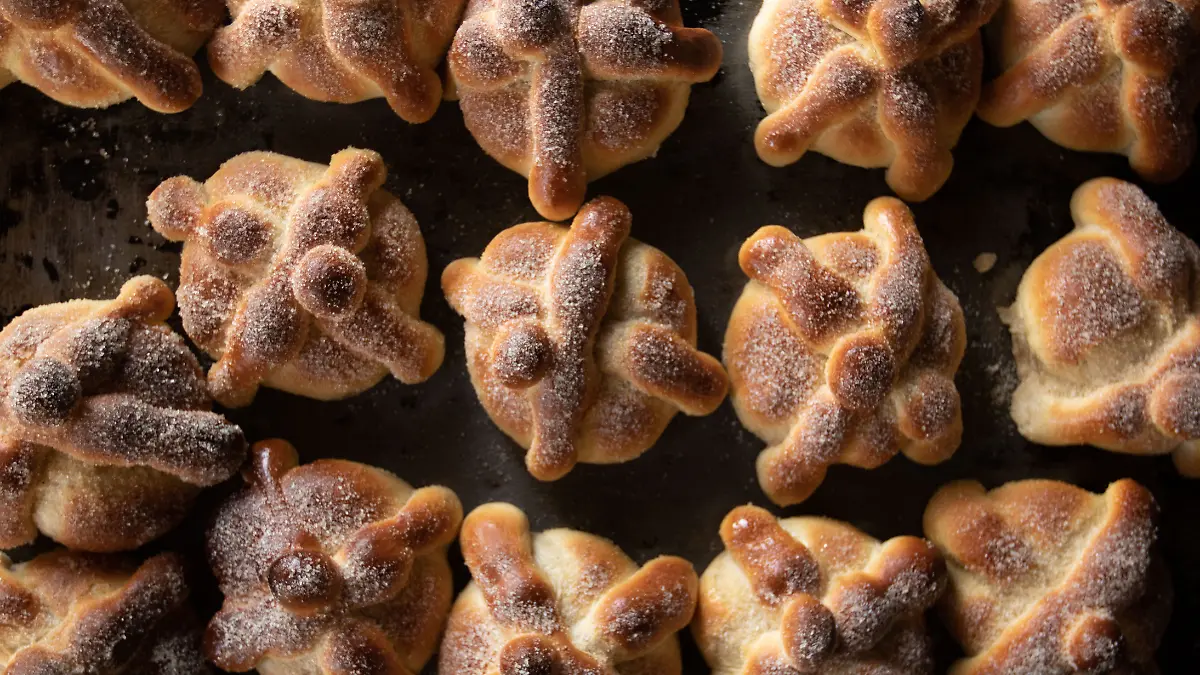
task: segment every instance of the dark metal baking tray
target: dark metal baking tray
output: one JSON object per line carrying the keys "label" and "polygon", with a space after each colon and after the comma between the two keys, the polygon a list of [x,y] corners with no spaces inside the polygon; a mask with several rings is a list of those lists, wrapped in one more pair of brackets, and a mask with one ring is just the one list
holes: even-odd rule
{"label": "dark metal baking tray", "polygon": [[[535,527],[569,526],[610,537],[640,562],[662,551],[685,556],[701,570],[720,549],[716,527],[729,508],[749,501],[768,505],[754,478],[754,459],[763,444],[741,428],[728,402],[706,419],[677,417],[654,448],[636,461],[614,466],[580,466],[559,482],[541,484],[525,473],[521,451],[490,423],[471,389],[463,357],[461,320],[447,306],[437,285],[441,269],[458,257],[477,255],[500,229],[538,217],[527,200],[525,181],[485,156],[466,132],[456,105],[444,104],[432,122],[414,127],[398,119],[381,100],[354,105],[324,104],[303,99],[270,78],[242,93],[225,86],[205,68],[205,93],[194,109],[166,117],[131,103],[100,111],[69,109],[19,84],[0,91],[0,307],[4,322],[31,306],[79,297],[110,297],[133,273],[152,274],[177,282],[179,248],[156,235],[145,221],[145,197],[163,178],[183,173],[203,180],[236,153],[263,148],[319,162],[348,145],[380,150],[390,169],[387,187],[416,213],[428,246],[431,270],[422,314],[447,334],[447,356],[442,370],[420,387],[390,381],[346,402],[322,403],[263,389],[253,407],[229,413],[254,440],[280,436],[295,441],[304,460],[336,456],[383,466],[417,485],[442,483],[456,490],[468,508],[490,500],[510,500],[529,513]],[[964,403],[965,437],[959,452],[943,466],[920,467],[900,457],[873,472],[837,466],[811,500],[776,513],[819,514],[845,520],[878,537],[920,533],[922,509],[939,484],[974,477],[989,486],[1030,476],[1062,479],[1096,491],[1127,475],[1150,487],[1162,508],[1160,540],[1177,590],[1174,616],[1159,656],[1165,673],[1193,672],[1200,659],[1200,483],[1179,478],[1169,458],[1133,458],[1086,448],[1037,448],[1018,436],[1006,410],[1015,379],[1009,339],[994,307],[1010,302],[1022,270],[1040,251],[1071,229],[1067,203],[1075,186],[1104,174],[1135,180],[1124,158],[1069,152],[1052,144],[1027,125],[1004,131],[973,120],[955,152],[957,165],[947,185],[929,201],[913,207],[934,266],[966,310],[969,344],[957,381]],[[889,193],[880,171],[848,167],[812,153],[787,169],[770,168],[755,157],[751,133],[762,115],[746,63],[746,34],[759,4],[750,0],[685,0],[685,21],[713,29],[726,44],[725,66],[712,83],[695,87],[685,121],[656,156],[592,184],[590,195],[610,194],[628,203],[634,215],[634,236],[664,250],[682,266],[696,291],[702,349],[719,355],[725,323],[745,280],[736,264],[737,247],[760,225],[783,224],[803,235],[861,228],[861,211],[871,198]],[[173,547],[191,554],[197,606],[211,613],[221,599],[202,562],[200,535],[218,490],[203,497],[191,519],[155,547]],[[1145,185],[1172,223],[1195,237],[1200,234],[1200,168],[1169,185]],[[938,630],[939,673],[958,654],[956,646]],[[686,635],[685,673],[708,672]],[[984,251],[999,256],[995,269],[981,275],[971,262]],[[467,575],[454,551],[459,588]]]}

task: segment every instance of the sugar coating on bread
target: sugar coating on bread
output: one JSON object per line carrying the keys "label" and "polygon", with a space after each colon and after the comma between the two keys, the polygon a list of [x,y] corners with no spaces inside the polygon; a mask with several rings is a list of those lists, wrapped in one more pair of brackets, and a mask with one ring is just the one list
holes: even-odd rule
{"label": "sugar coating on bread", "polygon": [[905,200],[922,201],[937,191],[949,177],[953,164],[951,151],[974,110],[980,94],[984,51],[978,29],[995,14],[1001,0],[765,0],[750,32],[749,57],[759,97],[768,114],[756,130],[755,143],[759,156],[774,167],[794,163],[811,149],[845,163],[866,167],[887,167],[887,184]]}
{"label": "sugar coating on bread", "polygon": [[278,439],[257,443],[243,472],[244,487],[221,506],[207,537],[208,558],[225,598],[224,606],[210,622],[204,643],[208,657],[220,668],[236,673],[256,669],[265,675],[328,675],[365,672],[401,675],[419,672],[434,650],[452,600],[452,580],[445,553],[462,520],[461,505],[452,490],[438,486],[416,489],[382,469],[343,460],[320,460],[300,467],[294,447]]}
{"label": "sugar coating on bread", "polygon": [[442,85],[436,68],[448,47],[466,0],[370,0],[364,3],[341,0],[227,0],[233,23],[217,30],[208,47],[208,59],[216,76],[241,90],[255,84],[268,70],[300,94],[315,100],[348,103],[383,97],[400,117],[411,123],[425,122],[433,116],[442,98]]}
{"label": "sugar coating on bread", "polygon": [[1132,167],[1145,179],[1157,181],[1175,180],[1189,167],[1196,150],[1196,126],[1193,118],[1200,100],[1200,4],[1193,0],[1007,0],[999,16],[996,35],[1003,74],[985,86],[979,106],[979,117],[992,124],[1005,127],[1028,121],[1056,143],[1075,150],[1110,152],[1129,156]]}
{"label": "sugar coating on bread", "polygon": [[181,520],[192,496],[202,487],[219,483],[233,474],[245,456],[245,440],[240,429],[212,411],[201,367],[182,339],[164,323],[175,307],[170,288],[156,278],[144,276],[128,280],[115,300],[77,300],[34,308],[17,317],[0,334],[0,550],[32,542],[39,531],[72,548],[94,551],[132,550],[165,532]]}
{"label": "sugar coating on bread", "polygon": [[202,86],[200,72],[190,56],[206,41],[224,13],[220,0],[0,0],[0,87],[18,80],[67,105],[99,109],[134,98],[155,111],[169,113],[187,109],[200,97]]}
{"label": "sugar coating on bread", "polygon": [[1001,312],[1010,329],[1021,382],[1013,394],[1012,414],[1020,432],[1032,441],[1050,445],[1088,444],[1113,451],[1146,455],[1171,453],[1181,473],[1200,477],[1200,248],[1166,221],[1154,203],[1136,185],[1105,177],[1084,184],[1074,194],[1071,205],[1076,228],[1037,257],[1024,274],[1014,304]]}
{"label": "sugar coating on bread", "polygon": [[1157,673],[1153,658],[1170,616],[1171,594],[1169,574],[1154,548],[1157,508],[1149,491],[1128,478],[1111,484],[1104,494],[1095,494],[1058,481],[1028,480],[1009,483],[989,492],[973,480],[953,483],[937,491],[924,516],[924,531],[946,558],[951,582],[942,607],[946,623],[968,655],[950,669],[952,675],[1019,673],[1066,675],[1073,673]]}
{"label": "sugar coating on bread", "polygon": [[249,405],[261,384],[323,401],[355,395],[375,385],[389,373],[407,384],[424,381],[440,366],[444,353],[443,335],[418,317],[427,271],[425,247],[415,218],[399,200],[381,188],[387,171],[378,153],[350,148],[333,155],[329,167],[267,152],[244,153],[231,159],[203,184],[183,176],[166,180],[148,198],[150,224],[167,239],[184,242],[179,299],[184,328],[195,343],[218,360],[208,374],[210,388],[218,402],[231,407]]}
{"label": "sugar coating on bread", "polygon": [[198,625],[187,604],[188,589],[180,559],[174,554],[159,554],[138,566],[116,557],[58,550],[15,565],[0,553],[0,671],[6,675],[42,675],[50,673],[197,675],[210,672],[200,654]]}
{"label": "sugar coating on bread", "polygon": [[895,198],[879,198],[867,205],[863,231],[832,233],[803,240],[778,225],[761,228],[742,245],[738,261],[750,280],[734,308],[725,337],[724,362],[729,371],[734,407],[744,425],[769,444],[758,459],[759,482],[771,500],[783,506],[805,500],[822,483],[828,467],[836,462],[874,469],[901,451],[912,460],[928,465],[947,459],[957,448],[962,437],[961,402],[953,378],[966,348],[963,314],[956,297],[935,276],[909,209]]}
{"label": "sugar coating on bread", "polygon": [[531,535],[526,515],[510,504],[492,503],[477,507],[464,521],[460,545],[473,578],[454,605],[441,649],[438,673],[442,675],[529,675],[536,672],[566,675],[616,675],[623,672],[644,675],[679,675],[682,669],[676,633],[691,621],[696,601],[697,578],[689,562],[673,556],[659,556],[640,567],[611,542],[583,532],[560,528]]}
{"label": "sugar coating on bread", "polygon": [[880,542],[845,523],[818,517],[801,517],[778,520],[764,509],[749,505],[733,509],[721,523],[720,535],[725,548],[701,576],[699,606],[691,629],[714,675],[767,675],[809,673],[828,675],[920,675],[932,673],[933,659],[923,617],[945,588],[945,564],[929,542],[909,535]]}
{"label": "sugar coating on bread", "polygon": [[447,57],[450,93],[458,98],[467,127],[484,150],[503,165],[529,178],[529,200],[543,217],[556,221],[571,217],[584,202],[587,183],[625,165],[651,156],[682,120],[692,84],[712,79],[721,64],[721,42],[707,30],[683,27],[677,0],[470,0]]}
{"label": "sugar coating on bread", "polygon": [[450,305],[465,318],[468,367],[479,399],[495,423],[528,451],[525,461],[532,474],[542,480],[556,480],[578,463],[611,463],[631,460],[650,448],[678,410],[694,416],[711,413],[725,397],[728,381],[718,361],[695,349],[697,328],[694,297],[684,273],[663,252],[629,238],[631,214],[621,202],[604,196],[586,204],[569,228],[543,222],[521,224],[498,234],[479,259],[460,259],[446,268],[441,283]]}

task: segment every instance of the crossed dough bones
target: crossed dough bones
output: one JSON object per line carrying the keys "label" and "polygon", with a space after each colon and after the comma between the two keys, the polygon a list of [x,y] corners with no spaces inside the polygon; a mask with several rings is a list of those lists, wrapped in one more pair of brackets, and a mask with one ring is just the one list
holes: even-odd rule
{"label": "crossed dough bones", "polygon": [[1014,304],[1000,314],[1010,328],[1021,382],[1013,394],[1011,410],[1020,432],[1028,439],[1047,445],[1088,444],[1113,451],[1144,455],[1171,454],[1181,474],[1200,478],[1200,248],[1166,221],[1154,203],[1136,185],[1102,177],[1078,187],[1070,204],[1076,228],[1041,254],[1024,273]]}
{"label": "crossed dough bones", "polygon": [[493,422],[528,451],[525,459],[530,472],[539,480],[555,480],[566,474],[577,462],[608,463],[628,461],[648,450],[678,410],[697,416],[711,413],[725,397],[728,381],[719,361],[695,349],[697,330],[693,293],[683,272],[663,252],[628,238],[632,216],[622,202],[604,196],[586,204],[569,229],[546,222],[525,223],[504,231],[491,241],[481,258],[456,260],[443,272],[442,287],[451,306],[465,318],[468,367],[477,393]]}
{"label": "crossed dough bones", "polygon": [[245,486],[221,507],[208,536],[208,557],[226,601],[209,625],[205,646],[209,658],[225,671],[244,672],[257,668],[264,675],[339,675],[368,672],[383,675],[410,675],[419,672],[434,650],[452,600],[452,579],[445,552],[462,520],[461,504],[453,492],[441,486],[414,489],[387,471],[344,460],[321,460],[300,467],[294,447],[277,438],[256,444],[243,474]]}
{"label": "crossed dough bones", "polygon": [[639,567],[615,545],[600,537],[569,529],[557,529],[531,535],[526,515],[510,504],[492,503],[478,507],[464,521],[461,542],[464,557],[473,579],[454,604],[441,650],[439,666],[440,675],[527,675],[531,673],[554,673],[558,675],[679,675],[682,667],[676,633],[688,625],[695,607],[698,580],[690,563],[674,556],[661,556]]}
{"label": "crossed dough bones", "polygon": [[750,280],[734,308],[725,337],[724,360],[730,374],[733,404],[743,424],[770,445],[757,459],[759,481],[768,496],[780,506],[804,501],[820,485],[829,466],[838,462],[873,469],[900,452],[923,465],[944,461],[958,448],[962,433],[961,404],[953,379],[965,349],[965,326],[959,302],[934,274],[909,208],[895,198],[879,198],[867,205],[862,232],[828,234],[802,240],[780,226],[763,227],[743,244],[738,261]]}
{"label": "crossed dough bones", "polygon": [[209,63],[218,77],[241,90],[253,85],[269,70],[285,84],[306,97],[317,100],[350,103],[383,96],[399,117],[415,124],[431,119],[442,98],[442,85],[436,69],[453,35],[466,0],[227,0],[233,22],[217,30],[208,48]]}
{"label": "crossed dough bones", "polygon": [[720,534],[726,549],[710,565],[700,580],[700,600],[692,631],[715,675],[796,675],[803,673],[842,675],[871,672],[880,675],[926,675],[933,672],[932,650],[922,617],[945,589],[946,566],[931,543],[916,537],[897,537],[882,543],[844,523],[817,517],[801,517],[779,520],[760,507],[744,506],[733,509],[721,523]]}
{"label": "crossed dough bones", "polygon": [[467,127],[483,149],[504,166],[529,178],[529,199],[544,219],[563,220],[572,216],[584,202],[587,183],[633,162],[650,157],[682,121],[692,84],[711,80],[721,64],[722,48],[718,39],[708,30],[683,27],[678,0],[471,0],[447,57],[449,94],[458,98]]}
{"label": "crossed dough bones", "polygon": [[984,53],[978,29],[990,20],[1002,0],[765,0],[749,34],[750,62],[760,100],[768,113],[755,132],[757,154],[770,165],[783,166],[796,162],[811,148],[841,162],[864,167],[888,167],[886,178],[890,187],[905,200],[922,201],[936,192],[949,177],[953,164],[951,151],[979,102]]}
{"label": "crossed dough bones", "polygon": [[1117,673],[1133,675],[1158,675],[1153,659],[1170,615],[1171,593],[1169,573],[1154,549],[1156,506],[1150,492],[1130,479],[1113,482],[1101,496],[1058,481],[1030,480],[1011,482],[989,492],[973,480],[953,483],[941,488],[929,503],[924,516],[924,531],[946,558],[951,582],[941,607],[948,626],[969,656],[952,666],[950,675]]}
{"label": "crossed dough bones", "polygon": [[151,110],[167,113],[179,112],[191,106],[202,93],[201,75],[191,56],[206,41],[224,14],[220,0],[0,0],[0,88],[18,79],[66,105],[100,109],[135,97]]}
{"label": "crossed dough bones", "polygon": [[200,653],[199,624],[187,603],[188,589],[181,559],[173,554],[158,554],[137,567],[117,557],[56,550],[15,566],[0,553],[0,672],[4,675],[44,675],[50,673],[87,673],[97,675],[203,675],[211,672]]}
{"label": "crossed dough bones", "polygon": [[984,87],[978,113],[988,123],[1006,128],[1027,120],[1053,142],[1071,149],[1124,154],[1141,177],[1154,181],[1175,180],[1189,167],[1196,150],[1195,112],[1200,101],[1200,3],[1195,0],[1007,0],[998,20],[999,53],[1004,72]]}
{"label": "crossed dough bones", "polygon": [[169,178],[150,195],[147,206],[152,227],[172,241],[184,241],[179,298],[184,328],[195,343],[218,360],[207,376],[215,399],[231,408],[250,404],[261,384],[323,401],[355,395],[377,384],[389,372],[406,384],[424,381],[440,366],[444,353],[443,335],[417,317],[427,271],[425,247],[415,218],[399,200],[381,188],[387,171],[378,153],[350,148],[334,154],[328,167],[268,152],[243,153],[228,161],[203,184],[186,177]]}
{"label": "crossed dough bones", "polygon": [[235,473],[246,453],[242,430],[210,411],[211,403],[199,363],[183,341],[164,323],[175,307],[172,293],[162,281],[145,275],[127,281],[114,301],[76,300],[34,308],[14,319],[0,334],[0,550],[33,542],[39,531],[63,544],[88,551],[130,550],[154,539],[179,522],[199,488],[220,483]]}

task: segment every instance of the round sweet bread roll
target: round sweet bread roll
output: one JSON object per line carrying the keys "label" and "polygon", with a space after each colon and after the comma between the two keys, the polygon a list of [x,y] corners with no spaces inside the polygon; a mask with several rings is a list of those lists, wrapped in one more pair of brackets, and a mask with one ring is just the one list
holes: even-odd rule
{"label": "round sweet bread roll", "polygon": [[1200,100],[1200,4],[1193,0],[1103,0],[1098,2],[1025,0],[1006,0],[995,24],[1001,75],[984,87],[978,113],[988,123],[1005,128],[1028,120],[1051,141],[1074,150],[1115,153],[1128,156],[1133,169],[1149,181],[1169,181],[1178,178],[1193,161],[1197,140],[1194,117]]}
{"label": "round sweet bread roll", "polygon": [[202,94],[202,79],[192,56],[204,43],[225,14],[221,0],[0,0],[0,88],[16,80],[31,85],[62,104],[87,108],[102,108],[135,98],[152,110],[171,114],[189,108]]}
{"label": "round sweet bread roll", "polygon": [[1087,444],[1113,451],[1141,455],[1171,454],[1181,474],[1200,478],[1200,248],[1166,221],[1154,203],[1137,186],[1112,178],[1092,180],[1077,189],[1070,204],[1076,228],[1037,257],[1024,274],[1014,304],[1000,312],[1011,330],[1020,383],[1013,394],[1011,412],[1022,436],[1045,445]]}
{"label": "round sweet bread roll", "polygon": [[234,474],[246,455],[243,431],[212,411],[201,366],[183,340],[164,323],[175,307],[172,293],[162,281],[145,275],[128,280],[114,300],[77,300],[33,308],[13,320],[0,334],[0,550],[33,542],[40,532],[71,548],[89,551],[133,550],[175,527],[201,488],[219,483]]}
{"label": "round sweet bread roll", "polygon": [[208,46],[208,60],[216,76],[240,90],[257,83],[268,70],[302,96],[321,101],[351,103],[383,97],[400,118],[415,124],[432,118],[442,98],[442,83],[436,68],[445,54],[466,2],[459,0],[226,0],[233,22],[217,30]]}
{"label": "round sweet bread roll", "polygon": [[0,553],[0,673],[7,675],[39,675],[78,673],[93,675],[206,675],[212,672],[200,652],[200,625],[187,603],[188,589],[181,559],[172,553],[156,555],[138,566],[114,556],[56,550],[16,565]]}
{"label": "round sweet bread roll", "polygon": [[405,675],[419,672],[434,651],[452,601],[453,587],[446,552],[462,521],[461,503],[451,490],[438,486],[415,489],[387,471],[350,461],[324,459],[300,467],[294,447],[279,439],[257,443],[243,472],[244,486],[220,507],[207,537],[208,558],[226,601],[209,625],[205,638],[205,653],[218,667],[231,672],[257,671],[263,675],[346,675],[354,673]]}
{"label": "round sweet bread roll", "polygon": [[723,358],[730,376],[733,405],[743,425],[769,444],[756,461],[760,485],[773,502],[784,506],[806,500],[821,483],[830,464],[843,463],[862,468],[877,468],[899,452],[922,464],[934,464],[949,458],[959,446],[962,433],[961,402],[953,379],[964,353],[966,340],[963,312],[956,298],[934,274],[910,210],[896,198],[878,198],[867,205],[862,231],[833,233],[802,239],[778,225],[761,228],[742,245],[738,262],[750,280],[733,310],[726,333]]}
{"label": "round sweet bread roll", "polygon": [[261,385],[325,401],[359,394],[380,382],[389,372],[404,383],[423,382],[437,370],[444,356],[444,336],[417,316],[427,274],[425,245],[413,214],[395,197],[381,188],[387,171],[378,153],[350,148],[334,154],[328,167],[269,152],[250,152],[233,157],[203,184],[183,176],[166,180],[150,196],[147,204],[151,226],[171,241],[184,241],[178,296],[184,329],[195,343],[218,360],[207,375],[214,398],[228,408],[249,405]]}
{"label": "round sweet bread roll", "polygon": [[798,517],[778,520],[764,509],[749,505],[733,509],[724,519],[719,532],[725,548],[703,572],[693,634],[714,675],[764,675],[814,673],[825,675],[930,675],[933,671],[932,651],[923,616],[945,589],[946,564],[928,541],[907,535],[880,542],[845,523],[818,517]]}
{"label": "round sweet bread roll", "polygon": [[886,182],[899,196],[910,201],[923,201],[940,189],[952,172],[952,152],[980,97],[984,53],[979,30],[995,13],[1002,0],[865,0],[852,2],[820,0],[764,0],[749,35],[749,60],[760,99],[768,114],[755,131],[755,146],[761,159],[774,166],[792,165],[811,149],[844,163],[868,168],[887,167]]}
{"label": "round sweet bread roll", "polygon": [[583,205],[588,183],[624,166],[651,156],[682,121],[692,85],[712,79],[721,65],[721,42],[708,30],[683,27],[678,0],[470,0],[448,55],[448,95],[458,98],[466,125],[484,151],[506,167],[529,178],[529,200],[543,217],[552,220],[568,219]]}
{"label": "round sweet bread roll", "polygon": [[718,360],[696,350],[697,326],[693,292],[682,270],[663,252],[629,238],[631,214],[622,202],[604,196],[587,203],[569,228],[546,222],[524,223],[499,233],[479,258],[459,259],[445,269],[441,282],[449,304],[466,319],[466,353],[472,384],[491,419],[526,450],[526,465],[539,480],[556,480],[570,471],[577,462],[604,464],[632,460],[653,445],[677,411],[703,416],[714,411],[727,394],[727,378]]}
{"label": "round sweet bread roll", "polygon": [[1048,480],[1013,481],[989,492],[974,480],[952,483],[937,491],[924,513],[924,532],[946,558],[950,583],[940,609],[947,625],[968,656],[951,666],[950,675],[990,675],[998,673],[1059,675],[1111,673],[1152,675],[1159,672],[1153,660],[1170,616],[1172,600],[1170,576],[1155,547],[1157,508],[1150,493],[1136,482],[1126,479],[1112,483],[1103,494],[1094,494],[1069,484]]}
{"label": "round sweet bread roll", "polygon": [[674,556],[659,556],[640,567],[608,539],[565,528],[531,534],[525,514],[510,504],[492,503],[478,507],[464,520],[460,546],[473,579],[454,604],[439,655],[439,675],[524,675],[547,673],[567,675],[680,675],[682,667],[677,632],[686,627],[694,614],[697,590],[697,577],[690,563]]}

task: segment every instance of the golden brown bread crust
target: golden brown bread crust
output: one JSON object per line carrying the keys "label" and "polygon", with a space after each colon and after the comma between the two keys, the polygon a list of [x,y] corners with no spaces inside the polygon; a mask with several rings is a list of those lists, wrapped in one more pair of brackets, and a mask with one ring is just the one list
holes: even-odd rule
{"label": "golden brown bread crust", "polygon": [[1053,445],[1088,444],[1113,451],[1145,455],[1172,454],[1181,474],[1200,477],[1200,248],[1167,222],[1154,204],[1137,186],[1107,177],[1085,183],[1075,193],[1071,205],[1076,229],[1043,252],[1026,270],[1013,305],[1001,312],[1010,329],[1021,382],[1013,394],[1012,414],[1022,435],[1038,443]]}
{"label": "golden brown bread crust", "polygon": [[135,98],[154,111],[170,113],[187,109],[201,96],[202,84],[198,68],[190,56],[206,41],[224,13],[220,0],[0,0],[0,87],[17,80],[34,87],[63,104],[98,109]]}
{"label": "golden brown bread crust", "polygon": [[969,656],[952,667],[950,675],[1066,675],[1071,673],[1156,674],[1153,657],[1170,616],[1171,594],[1169,575],[1154,549],[1157,508],[1149,491],[1127,478],[1114,483],[1100,496],[1058,481],[1030,480],[1011,482],[987,493],[977,482],[965,481],[945,485],[932,499],[925,513],[924,531],[946,558],[951,583],[941,608],[948,625]]}
{"label": "golden brown bread crust", "polygon": [[768,675],[810,673],[826,675],[919,675],[932,673],[933,664],[930,641],[925,631],[923,615],[945,588],[946,565],[930,543],[917,537],[897,537],[882,543],[844,523],[815,516],[779,520],[760,507],[744,506],[733,509],[722,522],[720,533],[726,549],[710,565],[701,577],[699,607],[691,629],[714,675]]}
{"label": "golden brown bread crust", "polygon": [[374,386],[389,372],[405,383],[423,382],[440,366],[444,353],[443,335],[417,317],[427,272],[425,246],[414,217],[398,199],[380,188],[387,171],[378,153],[350,148],[335,154],[328,167],[268,152],[243,153],[228,161],[203,184],[183,176],[166,180],[149,196],[148,208],[151,225],[168,239],[184,242],[179,299],[184,328],[195,343],[218,360],[207,376],[215,399],[229,407],[249,405],[261,384],[304,396],[326,400],[350,397]]}
{"label": "golden brown bread crust", "polygon": [[676,633],[690,622],[695,606],[698,580],[689,562],[677,557],[661,556],[639,567],[610,541],[582,532],[562,528],[532,535],[525,515],[512,504],[492,503],[478,507],[464,521],[461,542],[464,557],[473,579],[454,604],[439,658],[440,675],[527,675],[531,673],[554,673],[562,675],[680,675],[681,665]]}
{"label": "golden brown bread crust", "polygon": [[879,198],[867,205],[862,232],[833,233],[802,240],[780,226],[763,227],[743,244],[738,261],[750,280],[733,311],[725,337],[724,362],[729,372],[733,404],[743,424],[770,445],[758,458],[759,483],[774,502],[784,505],[802,502],[820,485],[830,464],[839,463],[873,469],[900,452],[923,465],[944,461],[958,448],[962,431],[960,398],[952,380],[965,351],[965,326],[957,299],[934,274],[909,208],[895,198]]}
{"label": "golden brown bread crust", "polygon": [[459,99],[465,123],[481,147],[504,166],[529,178],[529,198],[539,213],[550,221],[570,218],[584,202],[587,183],[626,165],[650,157],[682,121],[692,83],[710,81],[720,66],[722,50],[719,40],[708,30],[683,27],[677,0],[471,0],[447,57],[450,93]]}
{"label": "golden brown bread crust", "polygon": [[233,19],[231,25],[218,29],[208,47],[208,60],[218,78],[242,90],[256,83],[268,69],[293,90],[314,100],[351,103],[384,96],[398,116],[411,123],[425,122],[433,116],[442,98],[442,86],[436,68],[448,47],[466,0],[226,0]]}
{"label": "golden brown bread crust", "polygon": [[579,463],[625,462],[642,454],[655,442],[677,410],[694,416],[712,413],[726,395],[727,377],[717,360],[695,349],[697,327],[693,293],[682,271],[663,252],[628,238],[632,218],[627,208],[614,198],[600,197],[582,208],[569,229],[547,222],[519,224],[495,237],[479,259],[459,259],[445,269],[441,284],[451,306],[465,318],[468,367],[478,396],[494,423],[527,450],[526,462],[531,473],[540,480],[556,480]]}
{"label": "golden brown bread crust", "polygon": [[39,531],[70,547],[97,552],[133,549],[173,528],[200,487],[217,484],[234,474],[246,454],[242,430],[213,412],[199,363],[180,337],[164,323],[174,308],[174,297],[162,281],[146,275],[128,280],[115,300],[77,300],[34,308],[17,317],[0,334],[0,550],[32,542]]}
{"label": "golden brown bread crust", "polygon": [[51,673],[87,673],[97,675],[199,675],[210,672],[200,654],[198,626],[186,603],[188,590],[181,562],[174,554],[159,554],[137,567],[115,557],[58,550],[14,566],[0,553],[0,675],[45,675]]}
{"label": "golden brown bread crust", "polygon": [[245,486],[222,506],[208,535],[208,558],[226,599],[223,608],[210,622],[204,646],[210,659],[222,669],[240,673],[256,668],[265,675],[334,675],[369,672],[381,675],[408,675],[419,671],[432,654],[452,599],[452,581],[445,553],[462,520],[461,505],[452,490],[438,486],[414,489],[387,471],[348,461],[323,459],[301,467],[292,445],[278,439],[257,443],[243,474]]}
{"label": "golden brown bread crust", "polygon": [[750,64],[760,98],[768,114],[756,130],[755,143],[760,158],[774,166],[790,165],[811,149],[845,163],[866,167],[888,167],[887,184],[906,201],[922,201],[937,191],[949,177],[953,164],[951,151],[975,109],[980,93],[983,53],[979,29],[996,12],[1001,0],[765,0],[749,34]]}
{"label": "golden brown bread crust", "polygon": [[1007,0],[998,20],[999,54],[1004,73],[984,87],[978,115],[993,125],[1008,127],[1028,120],[1052,141],[1075,150],[1119,153],[1129,157],[1132,167],[1145,179],[1165,182],[1179,177],[1190,164],[1197,148],[1194,114],[1200,101],[1200,3],[1195,0]]}

